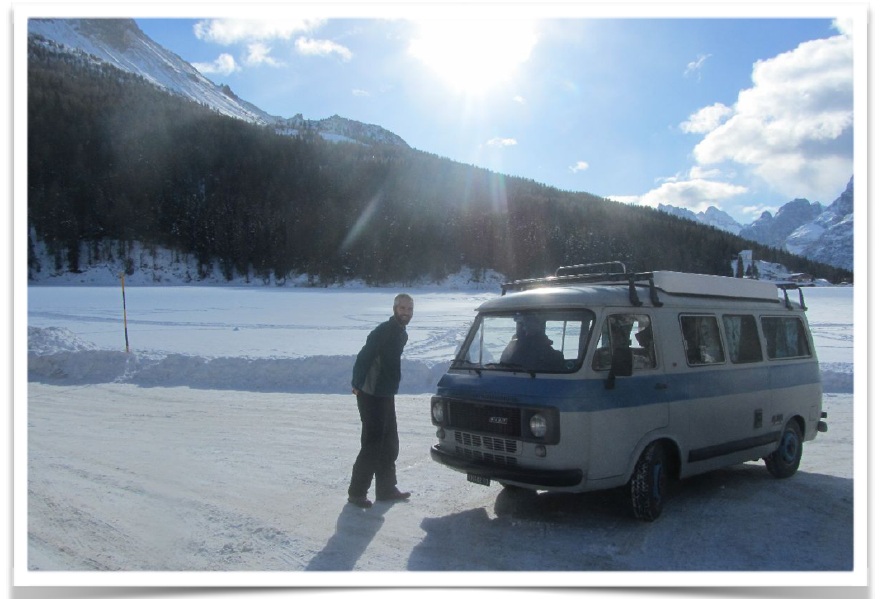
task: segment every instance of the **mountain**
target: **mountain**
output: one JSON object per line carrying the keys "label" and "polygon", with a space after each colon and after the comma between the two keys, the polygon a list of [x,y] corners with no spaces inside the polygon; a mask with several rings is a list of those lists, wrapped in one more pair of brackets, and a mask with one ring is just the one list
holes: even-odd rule
{"label": "mountain", "polygon": [[[336,115],[320,120],[305,119],[301,113],[289,118],[271,115],[237,96],[229,86],[215,84],[182,58],[151,40],[132,19],[31,19],[28,24],[29,38],[55,51],[66,51],[86,62],[109,64],[140,77],[162,90],[208,107],[216,113],[268,128],[278,134],[287,136],[318,135],[327,140],[349,142],[371,146],[378,144],[409,147],[399,136],[377,125],[365,124]],[[850,198],[825,211],[820,204],[797,198],[785,205],[774,216],[767,212],[750,225],[743,226],[726,213],[714,206],[700,213],[667,205],[659,205],[660,211],[707,225],[762,244],[843,268],[852,269],[852,201],[850,184]]]}
{"label": "mountain", "polygon": [[29,38],[57,50],[62,50],[78,55],[85,61],[102,62],[139,76],[167,92],[209,107],[217,113],[252,123],[269,127],[284,135],[297,135],[307,131],[333,141],[348,141],[370,145],[378,143],[409,147],[400,137],[378,126],[360,123],[336,116],[316,121],[308,120],[299,115],[289,119],[271,115],[237,96],[228,86],[215,84],[182,58],[151,40],[132,19],[30,19],[28,25]]}
{"label": "mountain", "polygon": [[[584,192],[565,192],[530,180],[496,173],[419,151],[384,129],[339,117],[310,121],[298,115],[286,120],[266,114],[238,98],[228,87],[211,84],[177,56],[151,43],[132,21],[93,22],[32,20],[28,46],[28,267],[33,280],[119,264],[128,275],[140,268],[155,269],[155,254],[165,248],[194,267],[187,275],[201,281],[217,268],[226,281],[239,276],[276,284],[302,277],[315,286],[360,278],[368,284],[439,280],[468,267],[477,275],[492,270],[512,279],[542,276],[564,264],[622,261],[632,270],[669,270],[720,275],[731,274],[730,259],[744,249],[745,240],[732,234],[650,209],[619,203]],[[785,265],[793,272],[807,272],[830,281],[851,280],[853,274],[773,248],[748,243],[756,259]],[[142,244],[148,253],[135,256],[133,244]],[[499,178],[505,192],[499,201]]]}
{"label": "mountain", "polygon": [[81,54],[84,59],[103,61],[124,71],[138,75],[160,88],[198,103],[209,106],[218,113],[258,124],[270,124],[275,118],[236,97],[229,89],[216,85],[180,57],[154,42],[143,33],[133,20],[123,19],[30,19],[28,26],[29,37],[40,36],[48,44]]}
{"label": "mountain", "polygon": [[360,122],[334,115],[326,119],[315,121],[304,119],[301,113],[289,119],[280,119],[274,124],[274,128],[277,133],[287,135],[299,135],[306,131],[315,131],[320,133],[324,138],[332,141],[343,140],[359,142],[368,145],[385,144],[409,147],[404,140],[395,134],[375,125],[366,125]]}
{"label": "mountain", "polygon": [[743,226],[727,213],[711,205],[705,212],[696,213],[685,208],[676,207],[671,205],[660,204],[658,207],[659,210],[678,217],[696,221],[728,232],[739,236]]}
{"label": "mountain", "polygon": [[810,203],[807,199],[800,198],[791,201],[782,206],[775,215],[771,215],[769,211],[765,211],[759,218],[750,225],[743,228],[740,234],[744,238],[775,247],[784,247],[788,238],[795,230],[819,217],[824,208],[818,202]]}
{"label": "mountain", "polygon": [[742,229],[741,236],[749,240],[773,247],[777,247],[793,254],[852,271],[854,262],[853,249],[853,177],[842,194],[826,209],[817,202],[811,203],[805,199],[796,199],[782,206],[775,215],[765,212],[754,223]]}
{"label": "mountain", "polygon": [[704,212],[696,213],[688,209],[662,204],[657,207],[660,211],[715,227],[742,237],[746,240],[781,249],[799,256],[848,270],[853,270],[853,178],[839,198],[825,209],[820,203],[801,198],[792,200],[781,207],[775,215],[767,211],[749,225],[741,225],[726,213],[714,207],[710,207]]}
{"label": "mountain", "polygon": [[795,229],[786,239],[784,249],[789,252],[809,259],[852,270],[854,265],[853,188],[853,179],[851,178],[844,192],[826,209],[813,220]]}

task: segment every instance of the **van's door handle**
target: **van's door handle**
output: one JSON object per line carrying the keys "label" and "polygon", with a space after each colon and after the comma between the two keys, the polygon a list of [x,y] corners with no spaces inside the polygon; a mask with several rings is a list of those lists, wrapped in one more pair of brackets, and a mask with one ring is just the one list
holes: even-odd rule
{"label": "van's door handle", "polygon": [[668,384],[664,383],[658,383],[655,385],[655,389],[658,390],[665,390],[668,388]]}

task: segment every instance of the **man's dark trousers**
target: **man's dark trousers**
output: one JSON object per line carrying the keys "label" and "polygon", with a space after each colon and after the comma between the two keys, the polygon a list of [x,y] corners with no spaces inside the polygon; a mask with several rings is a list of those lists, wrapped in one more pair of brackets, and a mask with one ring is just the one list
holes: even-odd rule
{"label": "man's dark trousers", "polygon": [[394,398],[373,396],[359,391],[357,395],[357,402],[362,424],[361,449],[354,463],[349,491],[349,497],[365,497],[372,480],[375,475],[377,497],[393,492],[397,484],[395,463],[399,452],[399,443]]}

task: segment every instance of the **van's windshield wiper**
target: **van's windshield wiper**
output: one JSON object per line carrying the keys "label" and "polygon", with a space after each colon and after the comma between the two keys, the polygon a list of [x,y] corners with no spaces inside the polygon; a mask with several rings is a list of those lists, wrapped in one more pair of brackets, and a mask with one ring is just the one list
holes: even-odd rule
{"label": "van's windshield wiper", "polygon": [[525,368],[523,365],[515,363],[507,362],[500,362],[498,363],[486,364],[486,367],[500,367],[504,369],[515,371],[522,372],[529,374],[532,378],[536,378],[536,371]]}
{"label": "van's windshield wiper", "polygon": [[456,358],[451,362],[451,367],[456,368],[462,368],[462,367],[475,372],[480,376],[482,376],[482,370],[484,369],[478,366],[466,359],[460,358]]}

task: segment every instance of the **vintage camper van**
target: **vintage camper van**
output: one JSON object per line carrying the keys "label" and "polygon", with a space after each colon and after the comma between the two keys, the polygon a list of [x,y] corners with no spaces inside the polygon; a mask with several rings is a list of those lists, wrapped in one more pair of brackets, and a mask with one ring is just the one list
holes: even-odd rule
{"label": "vintage camper van", "polygon": [[434,461],[466,474],[469,481],[487,485],[494,480],[506,487],[574,492],[627,487],[634,517],[649,521],[661,515],[667,481],[761,458],[772,476],[786,478],[799,468],[803,443],[826,429],[818,364],[806,316],[803,293],[797,288],[779,288],[771,282],[664,271],[630,273],[621,263],[561,267],[554,276],[504,284],[501,296],[481,304],[466,338],[431,400],[431,416],[439,441],[430,449]]}

